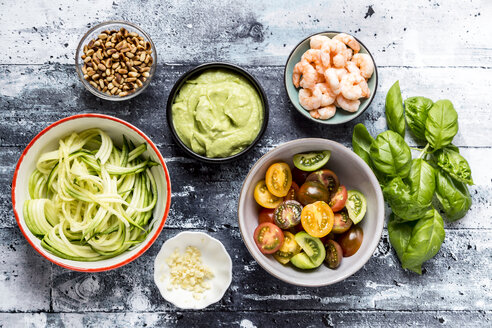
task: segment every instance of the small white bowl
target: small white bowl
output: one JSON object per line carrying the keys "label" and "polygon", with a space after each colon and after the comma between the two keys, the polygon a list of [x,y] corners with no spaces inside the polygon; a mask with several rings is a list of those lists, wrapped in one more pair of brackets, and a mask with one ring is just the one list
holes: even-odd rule
{"label": "small white bowl", "polygon": [[[152,141],[141,131],[126,121],[110,116],[98,114],[80,114],[65,118],[54,123],[42,130],[28,145],[22,154],[17,164],[12,183],[12,200],[14,212],[19,228],[33,248],[47,259],[58,265],[71,270],[87,272],[93,272],[110,270],[124,265],[134,260],[144,253],[153,243],[161,232],[167,217],[170,206],[171,187],[169,174],[162,155]],[[135,247],[113,258],[91,262],[76,261],[64,259],[52,254],[41,246],[41,240],[32,234],[26,224],[23,213],[24,202],[29,199],[28,184],[29,178],[36,167],[36,163],[41,153],[57,149],[59,145],[59,139],[73,132],[80,132],[90,128],[99,128],[107,133],[117,144],[121,142],[123,135],[136,144],[147,143],[148,147],[143,155],[160,164],[151,168],[152,173],[156,181],[158,192],[156,205],[153,212],[152,229],[144,241]]]}
{"label": "small white bowl", "polygon": [[[382,192],[377,179],[367,164],[351,150],[340,144],[331,140],[314,138],[307,138],[287,142],[270,151],[258,160],[248,174],[243,184],[239,200],[238,213],[240,231],[244,242],[250,253],[261,266],[272,275],[286,282],[299,286],[316,287],[328,285],[344,280],[359,270],[371,257],[380,240],[384,223],[384,202]],[[332,154],[326,166],[333,171],[339,177],[340,183],[346,186],[348,190],[355,189],[363,193],[367,200],[367,211],[365,217],[359,224],[363,230],[363,242],[356,254],[342,259],[341,265],[334,271],[323,264],[315,270],[304,270],[296,269],[290,265],[283,265],[275,260],[273,256],[262,254],[254,242],[253,233],[258,224],[258,215],[260,207],[254,199],[253,194],[256,183],[265,178],[266,171],[271,164],[282,161],[293,167],[292,158],[295,154],[321,150],[330,150]]]}
{"label": "small white bowl", "polygon": [[[232,260],[221,242],[205,233],[199,232],[190,232],[184,231],[166,241],[157,255],[154,262],[154,280],[163,298],[180,308],[185,309],[202,309],[222,299],[232,280]],[[215,276],[207,281],[212,285],[210,289],[203,292],[200,299],[195,299],[192,292],[177,288],[170,290],[167,288],[169,281],[169,268],[165,260],[173,253],[176,248],[183,254],[187,246],[194,246],[201,252],[202,264],[209,266]],[[162,277],[165,277],[163,281]]]}

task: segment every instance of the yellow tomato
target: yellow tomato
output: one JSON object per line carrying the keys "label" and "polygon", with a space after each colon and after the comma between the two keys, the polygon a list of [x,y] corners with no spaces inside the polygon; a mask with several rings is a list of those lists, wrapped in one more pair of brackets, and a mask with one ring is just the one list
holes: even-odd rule
{"label": "yellow tomato", "polygon": [[254,192],[254,197],[257,203],[261,206],[267,208],[275,208],[282,203],[283,199],[275,196],[269,191],[265,182],[265,180],[260,180],[255,187]]}
{"label": "yellow tomato", "polygon": [[301,222],[304,229],[311,236],[320,238],[325,236],[329,234],[333,228],[334,220],[334,214],[328,204],[323,201],[318,201],[304,207],[301,214]]}
{"label": "yellow tomato", "polygon": [[266,184],[269,191],[274,195],[278,197],[284,197],[287,195],[292,184],[292,176],[290,168],[288,164],[284,163],[275,163],[269,167],[266,173]]}

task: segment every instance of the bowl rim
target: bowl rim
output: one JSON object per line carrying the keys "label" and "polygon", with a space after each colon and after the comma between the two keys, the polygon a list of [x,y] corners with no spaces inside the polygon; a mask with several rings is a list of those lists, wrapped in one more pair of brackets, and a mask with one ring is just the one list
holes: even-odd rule
{"label": "bowl rim", "polygon": [[[189,231],[185,230],[178,233],[164,242],[161,247],[154,259],[154,275],[153,273],[154,282],[160,293],[162,297],[167,301],[171,303],[178,308],[182,309],[191,310],[200,310],[220,301],[223,297],[229,288],[232,282],[232,276],[233,264],[232,259],[230,255],[222,242],[218,239],[209,235],[208,233],[201,231]],[[220,249],[226,256],[228,260],[226,264],[227,264],[227,271],[228,275],[227,279],[227,284],[221,293],[220,297],[211,299],[208,303],[203,306],[199,307],[181,307],[177,305],[174,299],[171,299],[165,296],[166,292],[165,287],[161,284],[156,281],[158,277],[156,276],[157,272],[156,268],[157,266],[157,260],[160,253],[163,252],[165,245],[172,240],[175,239],[179,240],[180,238],[184,238],[186,235],[197,236],[197,237],[202,236],[207,239],[218,245]]]}
{"label": "bowl rim", "polygon": [[[127,100],[137,96],[145,90],[149,86],[157,67],[157,53],[155,45],[150,36],[141,28],[135,24],[127,21],[119,20],[110,20],[98,24],[89,29],[81,38],[77,46],[75,56],[75,65],[78,77],[86,89],[94,95],[102,99],[110,101],[115,101],[117,102]],[[150,42],[153,54],[153,61],[149,75],[143,86],[132,93],[124,97],[114,96],[110,96],[95,89],[85,80],[81,71],[79,60],[79,55],[83,49],[84,46],[83,41],[92,33],[98,29],[108,25],[112,25],[112,24],[125,26],[125,25],[135,29],[146,39]]]}
{"label": "bowl rim", "polygon": [[[238,223],[242,240],[248,251],[253,258],[263,269],[276,278],[292,285],[307,287],[321,287],[331,285],[343,281],[357,272],[371,259],[380,241],[384,227],[385,217],[385,208],[383,194],[379,183],[371,168],[357,155],[350,149],[342,144],[332,140],[321,138],[300,138],[283,143],[272,149],[259,158],[251,168],[245,178],[242,185],[238,201],[237,211]],[[317,283],[309,284],[290,280],[273,272],[268,265],[258,260],[245,239],[245,228],[241,222],[240,215],[240,211],[243,197],[247,197],[245,190],[245,184],[249,177],[260,168],[259,162],[263,160],[268,155],[273,152],[283,148],[287,148],[292,145],[313,140],[327,142],[346,150],[354,155],[354,160],[366,168],[373,186],[377,186],[376,191],[377,205],[381,210],[381,214],[376,223],[376,233],[368,247],[370,251],[367,256],[353,266],[349,273],[343,275],[331,281],[324,283]]]}
{"label": "bowl rim", "polygon": [[[374,91],[372,92],[370,97],[362,110],[357,110],[356,115],[345,121],[336,123],[330,120],[322,120],[313,118],[302,113],[292,100],[287,86],[287,81],[286,77],[288,64],[291,60],[293,54],[300,46],[303,43],[307,40],[316,35],[331,33],[346,33],[339,31],[329,30],[315,33],[308,36],[300,41],[292,50],[288,56],[286,62],[284,66],[284,73],[283,84],[289,100],[293,107],[304,117],[314,122],[327,125],[338,125],[347,123],[355,119],[364,113],[367,109],[371,105],[377,91],[378,83],[378,72],[376,63],[370,51],[361,40],[354,35],[347,33],[352,36],[356,39],[359,43],[367,52],[371,58],[374,64],[374,71],[373,75],[375,78],[375,84]],[[307,111],[304,108],[303,111]]]}
{"label": "bowl rim", "polygon": [[[153,244],[160,234],[163,228],[169,214],[171,199],[171,183],[168,170],[161,153],[150,139],[140,130],[131,124],[121,119],[108,115],[92,113],[78,114],[61,119],[53,123],[46,127],[31,140],[22,153],[18,161],[13,175],[11,196],[13,209],[17,224],[25,238],[34,249],[47,260],[64,268],[75,271],[84,272],[98,272],[111,270],[125,265],[140,257]],[[155,233],[138,253],[120,262],[109,266],[98,268],[86,268],[65,264],[59,261],[57,255],[48,256],[42,252],[40,250],[29,237],[20,223],[20,217],[16,209],[16,189],[18,172],[25,156],[38,139],[51,129],[65,122],[87,117],[92,118],[97,118],[111,120],[124,125],[133,130],[143,138],[152,148],[158,157],[163,169],[167,185],[166,192],[167,192],[166,205],[162,219]]]}
{"label": "bowl rim", "polygon": [[[266,130],[269,118],[269,107],[267,95],[258,80],[251,74],[240,66],[231,63],[215,61],[201,64],[189,70],[181,75],[175,83],[168,96],[166,111],[166,119],[172,135],[174,139],[185,152],[192,157],[200,161],[208,163],[224,163],[234,161],[249,151],[259,142]],[[200,72],[215,68],[224,68],[230,70],[243,76],[254,86],[261,98],[263,106],[263,120],[261,128],[253,142],[240,152],[231,156],[221,158],[219,157],[213,158],[200,155],[194,152],[186,146],[177,134],[172,121],[172,104],[178,92],[184,83],[192,76]]]}

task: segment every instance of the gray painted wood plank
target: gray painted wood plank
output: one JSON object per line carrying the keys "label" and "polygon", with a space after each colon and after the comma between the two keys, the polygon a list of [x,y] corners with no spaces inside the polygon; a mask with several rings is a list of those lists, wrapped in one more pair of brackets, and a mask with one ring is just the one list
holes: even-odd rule
{"label": "gray painted wood plank", "polygon": [[[459,115],[460,131],[453,141],[457,146],[480,147],[492,147],[492,139],[484,136],[492,135],[492,127],[489,123],[492,119],[492,98],[482,96],[492,89],[492,74],[487,69],[455,68],[430,68],[420,69],[398,68],[379,68],[380,77],[377,94],[368,110],[352,122],[337,126],[327,126],[310,121],[300,115],[290,103],[283,86],[283,67],[246,67],[253,75],[257,77],[267,93],[270,106],[270,118],[267,131],[259,145],[272,146],[286,141],[303,137],[322,137],[335,140],[344,144],[350,144],[353,125],[357,123],[365,123],[373,136],[386,129],[384,106],[386,92],[395,81],[399,78],[402,91],[404,97],[420,95],[436,100],[446,98],[451,99]],[[180,75],[194,66],[176,66],[160,65],[153,81],[143,94],[124,103],[117,103],[100,100],[84,89],[77,76],[73,66],[56,64],[39,66],[0,66],[0,81],[4,87],[0,89],[0,137],[0,146],[24,146],[41,130],[54,121],[74,114],[92,112],[113,115],[126,120],[135,125],[149,135],[157,145],[174,145],[165,118],[166,103],[171,88]],[[407,140],[412,146],[416,144],[408,132]],[[448,76],[447,80],[443,81],[442,76]]]}
{"label": "gray painted wood plank", "polygon": [[36,64],[55,62],[72,64],[77,44],[89,27],[108,20],[121,19],[136,23],[149,33],[156,44],[160,62],[166,63],[226,60],[244,64],[262,65],[266,64],[283,65],[292,48],[306,36],[325,30],[343,30],[356,35],[370,48],[379,66],[460,66],[491,67],[492,50],[486,28],[492,9],[488,1],[472,1],[450,0],[438,2],[421,0],[408,2],[379,0],[355,3],[349,0],[304,2],[295,0],[283,1],[223,1],[212,6],[207,2],[192,2],[151,0],[143,2],[127,0],[83,1],[59,1],[42,2],[24,0],[4,3],[0,16],[0,37],[6,46],[0,48],[0,64]]}
{"label": "gray painted wood plank", "polygon": [[[209,307],[204,311],[226,311],[339,310],[343,309],[364,310],[424,311],[431,310],[456,311],[492,311],[492,294],[485,292],[492,287],[492,273],[488,270],[491,266],[492,237],[492,231],[474,230],[468,231],[448,230],[445,242],[436,257],[425,264],[423,276],[402,270],[393,250],[391,250],[386,231],[372,259],[359,271],[339,284],[318,288],[303,288],[290,285],[271,276],[259,266],[244,247],[238,229],[225,227],[211,235],[222,241],[233,259],[233,283],[221,301]],[[54,312],[103,311],[107,312],[120,311],[172,311],[176,308],[161,297],[153,281],[153,261],[163,242],[180,231],[165,228],[157,241],[143,256],[122,268],[98,274],[88,274],[73,272],[54,266],[53,275],[52,303]]]}
{"label": "gray painted wood plank", "polygon": [[198,323],[207,323],[207,327],[232,327],[247,328],[270,327],[302,327],[306,328],[323,327],[349,327],[368,328],[389,326],[397,327],[484,327],[492,323],[492,313],[482,311],[459,311],[455,312],[433,311],[420,312],[400,311],[356,311],[345,310],[341,311],[284,311],[272,313],[268,312],[225,312],[221,311],[205,312],[147,312],[107,313],[101,312],[89,313],[25,313],[5,314],[0,319],[0,327],[21,328],[82,327],[86,328],[127,327],[185,327],[196,327]]}

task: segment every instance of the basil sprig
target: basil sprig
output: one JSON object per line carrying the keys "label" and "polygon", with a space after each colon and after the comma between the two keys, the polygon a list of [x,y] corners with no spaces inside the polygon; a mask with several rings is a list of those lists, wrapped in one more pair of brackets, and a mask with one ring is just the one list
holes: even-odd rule
{"label": "basil sprig", "polygon": [[[371,168],[382,186],[385,199],[392,211],[388,226],[389,239],[400,260],[402,267],[420,274],[422,264],[437,254],[445,237],[443,218],[433,205],[439,206],[447,221],[454,221],[463,218],[471,206],[472,201],[467,185],[472,185],[473,181],[469,164],[452,142],[458,131],[458,114],[449,100],[439,100],[435,102],[425,97],[412,97],[406,99],[404,109],[398,80],[388,92],[386,99],[386,117],[389,130],[381,133],[374,139],[363,125],[359,124],[354,128],[352,140],[353,149]],[[410,148],[403,138],[405,134],[405,120],[415,139],[427,142],[419,157],[412,160]]]}

